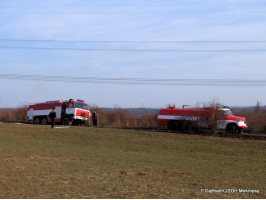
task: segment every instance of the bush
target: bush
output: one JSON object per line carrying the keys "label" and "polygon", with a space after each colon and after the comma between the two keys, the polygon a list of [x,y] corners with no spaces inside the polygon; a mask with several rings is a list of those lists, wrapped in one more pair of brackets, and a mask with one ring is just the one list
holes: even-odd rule
{"label": "bush", "polygon": [[256,106],[247,110],[243,111],[239,111],[236,113],[234,114],[246,117],[248,122],[249,130],[250,133],[265,133],[266,121],[266,112],[262,110],[262,108],[259,102],[257,102]]}
{"label": "bush", "polygon": [[27,106],[25,106],[23,107],[11,109],[5,109],[1,110],[0,115],[0,121],[5,122],[15,122],[13,121],[22,122],[26,122],[27,120]]}
{"label": "bush", "polygon": [[131,114],[127,112],[121,108],[117,107],[114,108],[113,111],[107,112],[106,110],[98,108],[97,106],[90,106],[90,111],[93,112],[93,111],[97,112],[99,116],[98,121],[98,125],[99,127],[120,128],[137,128],[148,129],[155,128],[157,127],[157,123],[156,118],[157,120],[157,115],[148,114],[142,115],[140,116]]}

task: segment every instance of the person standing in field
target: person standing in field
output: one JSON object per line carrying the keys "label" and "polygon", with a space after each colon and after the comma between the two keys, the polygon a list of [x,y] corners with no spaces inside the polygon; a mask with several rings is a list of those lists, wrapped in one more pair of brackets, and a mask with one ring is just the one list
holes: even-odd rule
{"label": "person standing in field", "polygon": [[98,124],[98,114],[94,111],[92,115],[93,122],[93,126],[97,126]]}
{"label": "person standing in field", "polygon": [[49,117],[50,117],[52,121],[51,124],[51,128],[54,128],[56,115],[56,111],[55,113],[56,109],[54,107],[53,110],[49,113]]}

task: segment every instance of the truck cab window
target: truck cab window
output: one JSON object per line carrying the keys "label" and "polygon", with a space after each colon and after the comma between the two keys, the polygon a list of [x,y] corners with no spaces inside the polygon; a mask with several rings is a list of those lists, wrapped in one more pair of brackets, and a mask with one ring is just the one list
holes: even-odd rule
{"label": "truck cab window", "polygon": [[226,110],[226,115],[229,116],[233,116],[233,114],[231,110]]}

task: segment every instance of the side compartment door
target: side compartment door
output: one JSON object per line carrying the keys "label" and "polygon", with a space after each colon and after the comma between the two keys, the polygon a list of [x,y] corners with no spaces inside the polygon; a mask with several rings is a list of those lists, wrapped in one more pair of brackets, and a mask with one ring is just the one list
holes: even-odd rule
{"label": "side compartment door", "polygon": [[208,128],[211,124],[211,118],[209,117],[199,117],[198,120],[198,126],[201,127]]}
{"label": "side compartment door", "polygon": [[56,119],[61,119],[61,115],[62,109],[61,111],[61,106],[57,106],[55,107],[56,109]]}
{"label": "side compartment door", "polygon": [[228,121],[226,120],[217,120],[217,128],[223,130],[225,130],[228,123]]}
{"label": "side compartment door", "polygon": [[32,107],[28,112],[29,119],[30,121],[33,120],[33,115],[34,109]]}

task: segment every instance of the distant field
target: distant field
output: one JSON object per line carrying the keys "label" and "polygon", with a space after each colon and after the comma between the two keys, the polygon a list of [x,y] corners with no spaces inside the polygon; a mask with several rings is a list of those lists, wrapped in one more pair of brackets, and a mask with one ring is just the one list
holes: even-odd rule
{"label": "distant field", "polygon": [[[266,159],[266,141],[249,140],[208,136],[177,134],[160,132],[80,127],[73,127],[61,129],[52,129],[48,126],[9,124],[0,123],[0,198],[266,198],[266,179],[265,175]],[[237,192],[230,193],[222,192],[207,193],[208,189],[222,190],[227,189],[237,189]],[[258,194],[240,193],[238,189],[259,190]]]}

